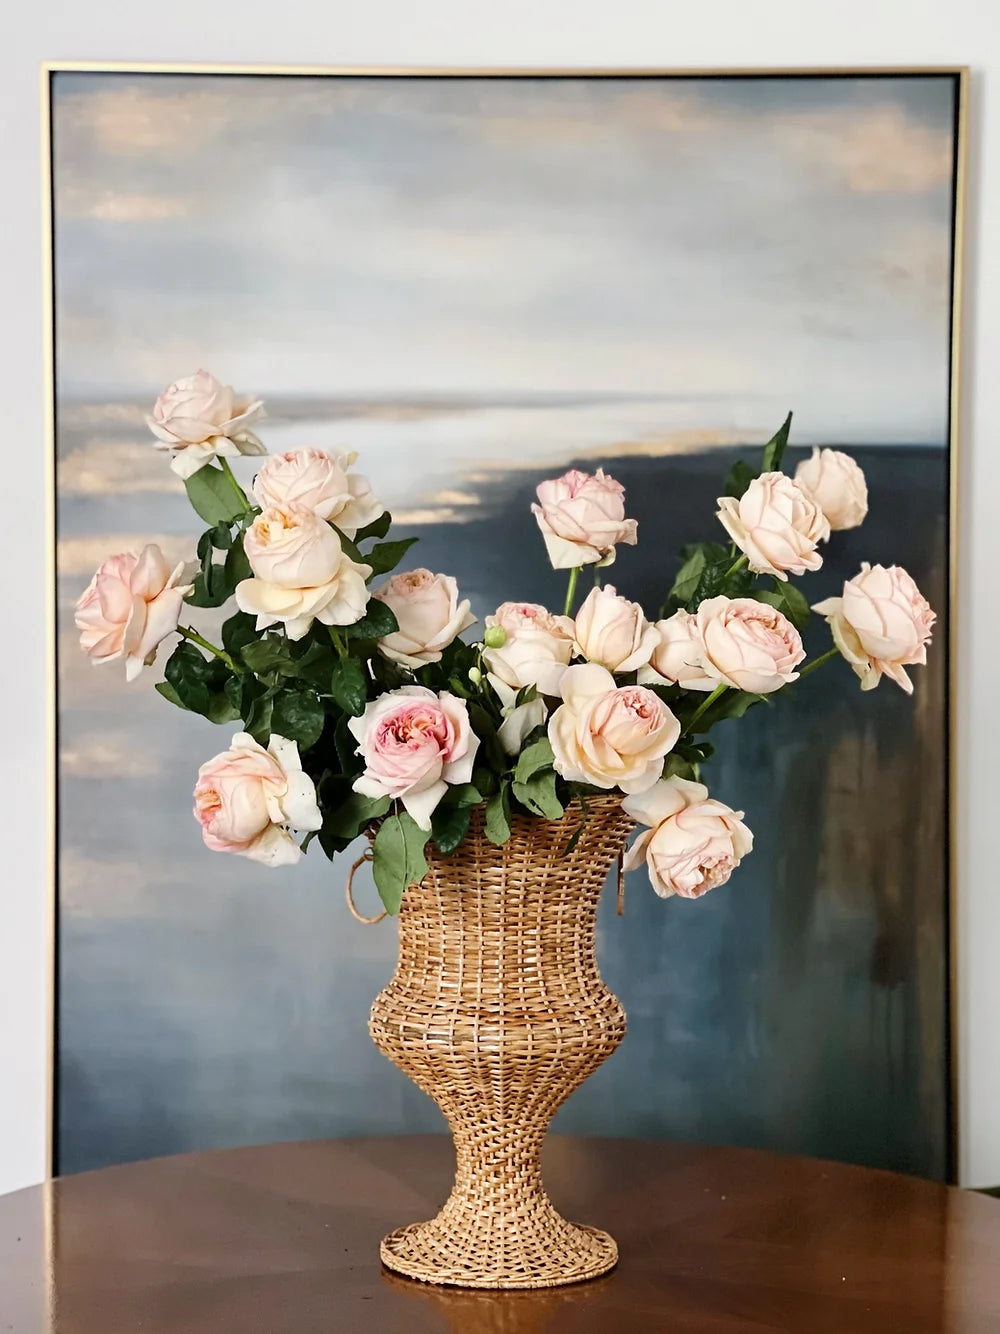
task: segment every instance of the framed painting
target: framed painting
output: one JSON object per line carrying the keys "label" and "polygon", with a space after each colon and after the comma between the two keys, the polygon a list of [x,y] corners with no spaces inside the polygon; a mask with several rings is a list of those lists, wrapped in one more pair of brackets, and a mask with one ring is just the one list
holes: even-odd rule
{"label": "framed painting", "polygon": [[[421,539],[410,563],[464,572],[463,591],[480,619],[510,594],[551,605],[562,599],[558,576],[538,563],[530,502],[539,480],[567,468],[613,464],[646,540],[618,557],[618,590],[649,605],[661,601],[732,463],[794,411],[790,457],[822,444],[844,447],[865,469],[872,503],[862,538],[846,532],[814,579],[816,601],[834,594],[864,559],[905,564],[938,613],[937,644],[914,704],[887,688],[862,701],[851,672],[830,673],[821,716],[804,693],[721,734],[712,779],[719,796],[746,808],[757,848],[734,881],[698,909],[633,890],[621,920],[606,901],[599,924],[600,967],[630,1015],[629,1041],[562,1111],[556,1127],[606,1135],[679,1138],[778,1148],[945,1178],[951,1174],[949,727],[964,76],[958,69],[735,73],[425,72],[52,66],[45,91],[50,138],[57,763],[55,914],[54,1166],[60,1173],[188,1149],[282,1139],[438,1130],[438,1111],[370,1046],[363,1015],[393,968],[394,929],[362,929],[345,912],[343,872],[314,851],[287,880],[240,858],[211,858],[189,817],[194,775],[218,739],[205,719],[167,715],[147,671],[128,690],[77,654],[74,605],[100,559],[153,535],[173,561],[193,558],[184,489],[153,447],[145,418],[162,385],[203,365],[267,404],[266,443],[355,450],[395,518]],[[235,458],[237,476],[249,483],[255,460]]]}

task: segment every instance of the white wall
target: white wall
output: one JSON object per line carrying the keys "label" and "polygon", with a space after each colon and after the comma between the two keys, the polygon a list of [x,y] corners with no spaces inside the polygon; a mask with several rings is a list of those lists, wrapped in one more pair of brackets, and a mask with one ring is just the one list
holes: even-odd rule
{"label": "white wall", "polygon": [[45,1162],[47,933],[45,593],[44,459],[38,64],[42,59],[366,65],[655,67],[674,68],[968,64],[973,67],[961,527],[959,787],[959,1065],[962,1180],[968,1184],[1000,1184],[1000,889],[994,852],[1000,727],[994,683],[1000,648],[1000,625],[993,601],[1000,550],[1000,466],[994,464],[1000,433],[1000,187],[1000,5],[990,0],[858,0],[705,0],[675,4],[620,0],[357,0],[165,0],[127,5],[120,0],[44,0],[9,12],[0,86],[0,125],[4,126],[0,270],[0,424],[6,495],[0,532],[4,640],[0,671],[5,763],[0,764],[0,817],[5,851],[0,883],[0,1192],[42,1178]]}

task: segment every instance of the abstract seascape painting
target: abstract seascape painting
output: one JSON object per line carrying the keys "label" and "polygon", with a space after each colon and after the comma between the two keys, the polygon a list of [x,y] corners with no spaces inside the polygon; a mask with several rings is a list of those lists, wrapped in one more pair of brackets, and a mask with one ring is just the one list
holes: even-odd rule
{"label": "abstract seascape painting", "polygon": [[[564,580],[545,566],[530,506],[538,481],[573,466],[614,470],[643,540],[620,553],[612,574],[620,593],[656,606],[672,586],[679,546],[700,536],[731,463],[757,449],[793,408],[791,466],[814,445],[844,446],[866,471],[872,504],[863,534],[843,533],[810,583],[818,603],[868,560],[903,564],[937,610],[936,644],[913,701],[887,687],[864,700],[843,663],[714,736],[713,791],[745,810],[757,847],[730,883],[701,904],[656,901],[642,875],[631,876],[622,918],[608,890],[598,926],[600,969],[630,1016],[627,1042],[558,1115],[557,1131],[763,1146],[945,1178],[950,1169],[948,753],[953,351],[961,77],[950,72],[747,75],[470,76],[62,70],[50,74],[57,607],[56,1166],[61,1173],[191,1149],[279,1140],[442,1130],[438,1110],[371,1046],[364,1020],[396,957],[395,924],[361,927],[344,907],[344,857],[333,868],[317,847],[283,876],[241,858],[212,858],[190,813],[196,769],[226,738],[194,714],[171,714],[154,695],[157,668],[127,687],[76,652],[73,606],[103,556],[156,540],[174,563],[195,557],[184,487],[155,448],[144,417],[164,384],[204,366],[268,408],[257,430],[271,451],[303,445],[354,450],[399,527],[420,536],[407,563],[463,573],[462,590],[480,621],[506,596],[560,606]],[[234,471],[249,484],[256,460],[235,458]],[[827,632],[814,617],[810,652]]]}

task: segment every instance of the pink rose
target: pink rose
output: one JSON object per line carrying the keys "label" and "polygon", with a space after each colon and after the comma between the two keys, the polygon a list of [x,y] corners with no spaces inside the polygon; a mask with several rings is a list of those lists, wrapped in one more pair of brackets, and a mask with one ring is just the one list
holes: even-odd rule
{"label": "pink rose", "polygon": [[302,856],[300,848],[287,831],[288,826],[301,831],[319,830],[322,822],[313,781],[303,772],[296,743],[272,733],[267,751],[245,732],[234,735],[231,747],[201,766],[195,790],[194,816],[201,824],[204,843],[212,850],[242,855],[271,867],[293,864]]}
{"label": "pink rose", "polygon": [[450,784],[469,783],[480,739],[472,732],[465,702],[446,691],[436,693],[420,686],[406,686],[389,693],[368,704],[363,717],[351,719],[348,726],[359,743],[358,752],[365,758],[365,770],[352,787],[364,796],[399,799],[421,830],[430,830],[432,814]]}
{"label": "pink rose", "polygon": [[868,496],[866,480],[862,469],[852,457],[835,449],[814,447],[810,459],[801,461],[795,472],[794,481],[821,509],[833,532],[855,528],[862,523],[868,512]]}
{"label": "pink rose", "polygon": [[702,647],[702,659],[707,673],[716,676],[718,681],[739,690],[760,694],[772,693],[799,677],[795,669],[806,655],[799,633],[782,613],[770,605],[748,598],[731,599],[720,596],[701,602],[695,617],[696,632]]}
{"label": "pink rose", "polygon": [[269,507],[260,514],[245,534],[244,550],[255,577],[238,583],[234,594],[241,611],[256,615],[258,631],[283,622],[288,639],[299,640],[306,634],[315,618],[327,625],[352,625],[364,616],[368,601],[367,579],[372,573],[370,566],[353,562],[344,552],[335,529],[308,509],[290,507]]}
{"label": "pink rose", "polygon": [[571,568],[594,563],[606,565],[614,561],[616,544],[622,543],[632,545],[636,544],[636,521],[624,518],[624,487],[599,468],[594,476],[575,469],[568,471],[562,477],[542,482],[537,488],[538,504],[531,506],[545,541],[551,564],[556,569]]}
{"label": "pink rose", "polygon": [[830,526],[818,505],[785,474],[771,471],[753,480],[741,498],[719,497],[718,517],[735,544],[747,556],[749,567],[758,573],[767,573],[785,581],[789,573],[800,575],[820,568],[823,560],[816,549],[819,542],[829,539]]}
{"label": "pink rose", "polygon": [[412,571],[395,574],[372,596],[385,604],[395,613],[399,629],[378,641],[378,648],[384,656],[411,669],[441,660],[443,650],[477,619],[471,614],[469,599],[460,600],[455,578],[420,568]]}
{"label": "pink rose", "polygon": [[910,695],[914,689],[904,666],[926,663],[926,651],[936,616],[908,573],[899,566],[887,567],[863,563],[860,573],[845,583],[841,597],[833,597],[815,605],[812,609],[827,618],[836,645],[860,679],[862,690],[875,689],[884,673]]}
{"label": "pink rose", "polygon": [[658,639],[651,655],[649,667],[640,670],[639,683],[653,683],[659,678],[691,690],[710,692],[719,684],[719,677],[706,665],[696,618],[685,610],[681,609],[668,618],[655,623]]}
{"label": "pink rose", "polygon": [[672,776],[639,795],[628,796],[622,803],[623,810],[648,828],[640,834],[624,857],[624,870],[634,870],[645,860],[651,885],[660,897],[675,895],[696,899],[709,890],[725,883],[753,845],[752,832],[741,822],[744,814],[710,798],[705,785]]}
{"label": "pink rose", "polygon": [[516,691],[528,686],[535,686],[540,694],[558,695],[560,679],[572,656],[574,623],[570,618],[553,614],[542,606],[531,603],[504,602],[485,622],[487,629],[501,629],[504,633],[504,642],[499,646],[484,649],[483,659],[495,688],[497,680]]}
{"label": "pink rose", "polygon": [[618,595],[613,585],[600,588],[594,588],[584,601],[575,618],[574,634],[576,651],[581,657],[605,667],[612,672],[626,672],[637,671],[649,662],[651,654],[659,641],[658,631],[646,621],[641,606]]}
{"label": "pink rose", "polygon": [[216,456],[261,455],[267,451],[248,425],[264,414],[261,400],[237,404],[232,387],[223,385],[207,371],[199,370],[194,374],[177,380],[161,393],[147,422],[157,440],[156,448],[174,450],[171,468],[185,480]]}
{"label": "pink rose", "polygon": [[584,664],[568,667],[561,680],[562,704],[553,714],[548,723],[548,736],[554,752],[554,769],[568,780],[584,782],[606,790],[617,787],[628,793],[644,791],[655,783],[662,773],[664,756],[675,746],[680,734],[680,723],[653,691],[640,686],[616,687],[612,674],[598,664]]}
{"label": "pink rose", "polygon": [[192,585],[179,586],[184,570],[183,562],[171,572],[160,547],[149,543],[139,554],[125,553],[112,556],[103,563],[76,604],[75,624],[81,632],[80,647],[97,663],[125,658],[126,680],[131,681],[154,660],[157,645],[176,629],[184,598],[192,589]]}
{"label": "pink rose", "polygon": [[366,477],[348,471],[357,459],[357,453],[327,453],[318,449],[302,449],[270,456],[253,481],[253,493],[261,508],[294,506],[309,509],[319,517],[332,523],[352,541],[360,530],[385,513],[383,504],[374,497],[370,483]]}

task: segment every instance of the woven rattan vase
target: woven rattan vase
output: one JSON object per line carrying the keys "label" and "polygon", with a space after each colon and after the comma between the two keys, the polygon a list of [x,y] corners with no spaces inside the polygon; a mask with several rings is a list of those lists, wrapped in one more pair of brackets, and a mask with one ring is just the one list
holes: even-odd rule
{"label": "woven rattan vase", "polygon": [[447,1118],[454,1137],[458,1171],[451,1195],[435,1219],[400,1228],[383,1239],[381,1257],[388,1269],[425,1282],[483,1288],[540,1288],[591,1279],[615,1266],[618,1247],[607,1233],[563,1220],[547,1198],[539,1171],[542,1141],[556,1109],[621,1044],[626,1026],[623,1007],[601,981],[594,952],[597,903],[609,869],[621,852],[632,824],[615,797],[589,801],[588,818],[575,849],[565,852],[581,813],[574,805],[558,823],[514,816],[510,842],[498,849],[485,838],[480,810],[475,811],[470,833],[454,856],[443,857],[428,849],[428,875],[405,892],[399,919],[400,951],[396,974],[372,1007],[370,1029],[377,1047],[435,1100]]}

